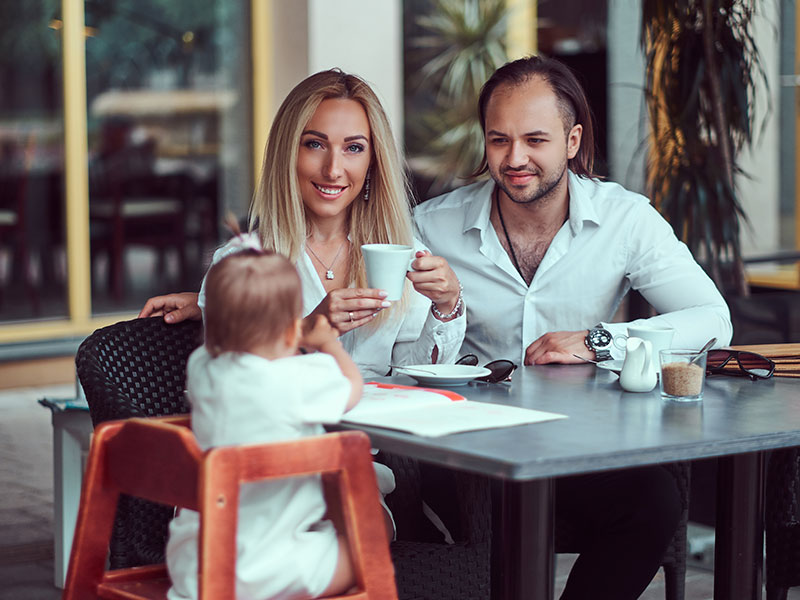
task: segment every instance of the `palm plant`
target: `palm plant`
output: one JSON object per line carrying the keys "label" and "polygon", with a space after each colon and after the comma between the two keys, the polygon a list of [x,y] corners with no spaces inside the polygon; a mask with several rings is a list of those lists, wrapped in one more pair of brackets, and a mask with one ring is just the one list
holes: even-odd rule
{"label": "palm plant", "polygon": [[412,161],[418,171],[434,180],[432,191],[439,191],[452,186],[457,179],[464,179],[479,163],[483,150],[483,134],[476,118],[476,102],[481,87],[494,71],[507,61],[505,46],[507,7],[505,0],[435,0],[431,12],[417,17],[416,23],[424,32],[410,40],[417,53],[418,67],[409,83],[411,87],[424,90],[433,97],[433,106],[409,123],[410,135],[422,149]]}
{"label": "palm plant", "polygon": [[652,139],[647,175],[649,191],[658,208],[708,271],[722,290],[729,281],[740,294],[747,295],[747,289],[740,249],[740,220],[747,221],[738,198],[734,177],[741,172],[736,158],[741,149],[753,141],[756,88],[767,81],[751,31],[755,0],[643,0],[642,42],[646,55],[646,91]]}

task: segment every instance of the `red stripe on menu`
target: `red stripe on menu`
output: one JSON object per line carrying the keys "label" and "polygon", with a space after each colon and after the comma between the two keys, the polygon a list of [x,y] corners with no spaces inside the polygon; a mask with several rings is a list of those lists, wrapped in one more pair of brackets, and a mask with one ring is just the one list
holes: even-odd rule
{"label": "red stripe on menu", "polygon": [[466,398],[452,391],[444,389],[422,388],[415,386],[411,386],[373,382],[367,382],[366,385],[371,385],[379,388],[388,389],[399,389],[423,391],[435,393],[442,395],[453,401],[465,401]]}

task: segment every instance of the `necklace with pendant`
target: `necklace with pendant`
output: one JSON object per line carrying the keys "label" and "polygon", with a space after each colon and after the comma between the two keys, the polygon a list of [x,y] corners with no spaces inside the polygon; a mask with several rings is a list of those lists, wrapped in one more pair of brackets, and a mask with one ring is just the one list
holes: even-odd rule
{"label": "necklace with pendant", "polygon": [[497,187],[494,188],[494,198],[497,208],[497,212],[507,242],[510,250],[512,259],[515,267],[522,277],[525,279],[517,259],[516,254],[508,233],[506,227],[501,210],[497,191]]}
{"label": "necklace with pendant", "polygon": [[309,243],[306,243],[306,248],[311,254],[323,267],[326,271],[325,278],[328,280],[333,280],[335,276],[333,268],[347,240],[345,239],[339,247],[334,257],[329,266],[325,264],[315,252],[314,252]]}

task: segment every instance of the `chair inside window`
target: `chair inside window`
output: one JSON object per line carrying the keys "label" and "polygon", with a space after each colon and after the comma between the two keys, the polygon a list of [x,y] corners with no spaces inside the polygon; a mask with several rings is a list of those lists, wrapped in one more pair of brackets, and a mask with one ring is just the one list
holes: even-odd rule
{"label": "chair inside window", "polygon": [[[32,257],[29,244],[27,228],[27,196],[31,157],[34,145],[32,135],[23,150],[13,143],[5,142],[0,147],[0,250],[4,249],[9,252],[8,271],[9,286],[16,274],[22,279],[34,314],[40,314],[40,299],[37,285],[34,279],[32,267]],[[0,307],[4,301],[4,291],[6,284],[0,282]]]}
{"label": "chair inside window", "polygon": [[135,245],[153,248],[157,251],[157,272],[162,275],[165,271],[165,253],[172,248],[177,253],[179,274],[186,273],[186,209],[192,190],[190,176],[180,173],[159,176],[155,168],[155,139],[132,146],[127,140],[128,130],[132,125],[124,121],[119,124],[107,123],[104,130],[100,151],[90,165],[90,202],[89,206],[93,263],[104,253],[108,260],[107,280],[110,293],[118,303],[123,300],[125,281],[125,254],[127,249]]}
{"label": "chair inside window", "polygon": [[189,418],[135,419],[106,423],[96,430],[91,446],[63,599],[68,600],[95,598],[164,599],[171,583],[163,565],[105,571],[106,554],[119,496],[123,493],[200,512],[198,583],[200,600],[235,598],[236,542],[239,490],[242,483],[319,473],[329,482],[335,478],[359,592],[335,598],[393,600],[397,597],[368,439],[362,432],[341,432],[281,443],[219,447],[202,452],[188,426]]}

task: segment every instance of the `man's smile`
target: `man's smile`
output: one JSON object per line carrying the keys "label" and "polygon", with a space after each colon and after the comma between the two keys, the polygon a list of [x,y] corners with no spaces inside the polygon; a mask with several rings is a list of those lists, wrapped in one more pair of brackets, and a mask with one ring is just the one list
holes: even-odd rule
{"label": "man's smile", "polygon": [[504,172],[504,175],[509,181],[512,185],[524,185],[528,183],[538,176],[538,173],[527,171],[510,171],[508,170]]}

